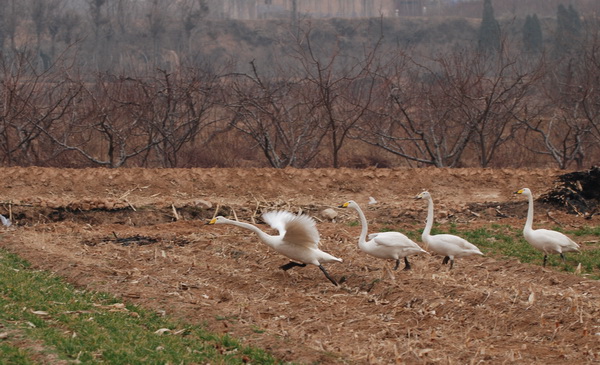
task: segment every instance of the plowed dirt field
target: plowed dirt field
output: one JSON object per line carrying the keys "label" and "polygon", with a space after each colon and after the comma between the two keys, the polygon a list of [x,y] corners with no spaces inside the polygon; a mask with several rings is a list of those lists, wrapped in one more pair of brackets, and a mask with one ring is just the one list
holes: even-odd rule
{"label": "plowed dirt field", "polygon": [[[370,224],[370,233],[389,228],[411,232],[425,226],[426,202],[412,199],[420,190],[429,189],[434,199],[439,231],[454,227],[459,231],[495,223],[522,228],[528,207],[524,197],[512,194],[517,189],[529,186],[537,197],[551,189],[560,170],[414,169],[281,169],[90,169],[0,168],[0,213],[13,216],[13,227],[0,229],[0,246],[21,255],[39,269],[49,270],[84,288],[109,292],[125,300],[237,337],[246,343],[264,348],[283,360],[304,363],[333,364],[435,364],[501,363],[578,364],[600,362],[600,282],[554,267],[541,268],[541,255],[537,264],[524,264],[515,259],[490,256],[457,259],[452,271],[434,254],[411,257],[412,271],[393,270],[393,263],[367,256],[356,247],[360,229],[355,212],[336,208],[351,198],[361,204]],[[267,248],[253,233],[228,225],[204,225],[215,213],[260,225],[262,230],[273,232],[259,220],[262,212],[276,209],[301,211],[317,218],[322,248],[345,262],[325,265],[333,277],[344,282],[338,287],[332,285],[314,265],[282,272],[278,267],[290,261]],[[598,215],[588,220],[536,203],[535,228],[562,226],[566,229],[600,224]],[[339,214],[333,222],[321,216],[322,210],[332,208]],[[596,249],[597,242],[580,242],[582,249]],[[576,254],[569,254],[569,263],[576,263]],[[372,196],[378,203],[367,204]]]}

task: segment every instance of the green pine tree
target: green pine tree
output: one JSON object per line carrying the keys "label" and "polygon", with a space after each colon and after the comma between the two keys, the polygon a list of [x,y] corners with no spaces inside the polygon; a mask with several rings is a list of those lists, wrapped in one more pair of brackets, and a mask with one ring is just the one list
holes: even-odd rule
{"label": "green pine tree", "polygon": [[554,54],[557,56],[561,56],[573,52],[579,42],[581,35],[582,25],[580,17],[577,11],[571,5],[567,8],[562,4],[558,6],[557,13],[557,24],[554,42]]}
{"label": "green pine tree", "polygon": [[500,50],[501,44],[501,33],[499,23],[495,18],[491,0],[484,0],[481,26],[480,26],[478,38],[478,45],[480,50],[486,52],[496,52]]}
{"label": "green pine tree", "polygon": [[523,36],[523,47],[526,52],[533,53],[540,53],[543,48],[543,37],[540,22],[536,14],[532,16],[528,15],[525,21],[522,32]]}
{"label": "green pine tree", "polygon": [[567,13],[568,19],[569,31],[575,38],[579,38],[581,34],[582,26],[582,24],[580,16],[576,9],[571,5],[568,6]]}

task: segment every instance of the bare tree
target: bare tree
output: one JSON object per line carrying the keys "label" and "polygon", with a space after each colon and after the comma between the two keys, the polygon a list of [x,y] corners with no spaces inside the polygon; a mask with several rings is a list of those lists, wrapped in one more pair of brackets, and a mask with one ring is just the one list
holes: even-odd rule
{"label": "bare tree", "polygon": [[[555,161],[559,168],[564,169],[568,168],[573,161],[577,161],[577,167],[582,168],[582,162],[585,155],[585,138],[589,131],[585,124],[573,122],[570,118],[566,118],[555,115],[554,117],[546,119],[539,119],[534,122],[526,120],[521,121],[527,128],[526,134],[523,141],[523,145],[529,150],[537,154],[550,156]],[[536,142],[529,143],[527,133],[534,133],[541,139],[542,143],[543,149],[536,148]]]}
{"label": "bare tree", "polygon": [[320,153],[320,145],[325,133],[319,127],[320,122],[315,111],[315,107],[309,95],[311,89],[306,80],[299,79],[293,75],[283,73],[267,80],[259,75],[256,64],[252,62],[252,74],[238,75],[231,84],[232,88],[235,93],[229,107],[234,116],[232,125],[247,136],[259,146],[270,165],[277,168],[291,167],[305,167]]}
{"label": "bare tree", "polygon": [[99,75],[97,80],[93,83],[76,80],[71,80],[80,86],[81,92],[79,99],[72,112],[65,116],[60,129],[44,130],[47,136],[55,143],[66,151],[73,151],[86,160],[95,165],[114,168],[122,166],[131,159],[138,157],[161,141],[161,137],[157,135],[147,123],[131,115],[131,107],[135,99],[128,78],[115,78],[110,75]]}
{"label": "bare tree", "polygon": [[459,163],[473,132],[472,126],[468,123],[458,120],[456,111],[448,92],[448,75],[416,61],[406,54],[400,54],[393,66],[388,68],[386,73],[381,74],[383,87],[377,89],[379,93],[376,98],[377,102],[366,116],[365,121],[356,137],[367,143],[381,148],[391,153],[405,158],[408,164],[431,165],[438,167],[454,167]]}
{"label": "bare tree", "polygon": [[75,98],[79,93],[79,88],[73,85],[54,69],[50,69],[38,74],[27,53],[18,53],[14,59],[0,57],[0,67],[3,81],[0,87],[0,94],[2,102],[0,106],[0,149],[2,161],[6,164],[32,165],[45,163],[60,151],[53,150],[50,145],[44,140],[45,132],[54,128],[71,108]]}
{"label": "bare tree", "polygon": [[313,43],[310,29],[299,32],[300,36],[295,38],[294,59],[299,65],[299,69],[312,93],[312,102],[315,106],[314,112],[323,120],[321,126],[328,134],[329,146],[331,153],[332,167],[340,167],[340,152],[351,132],[360,122],[371,106],[376,85],[376,76],[380,58],[379,50],[381,38],[376,42],[371,49],[365,49],[364,57],[357,59],[346,55],[342,55],[339,46],[332,49],[318,49]]}
{"label": "bare tree", "polygon": [[598,80],[600,80],[600,48],[598,38],[593,36],[581,48],[582,52],[565,64],[562,60],[551,60],[546,67],[545,77],[538,97],[544,103],[542,111],[537,114],[535,118],[521,118],[520,122],[528,129],[526,137],[532,134],[540,139],[540,147],[534,148],[531,143],[523,143],[531,150],[536,153],[550,156],[560,168],[567,169],[574,161],[578,168],[582,168],[585,160],[598,151],[597,145],[600,140],[600,93],[598,89]]}
{"label": "bare tree", "polygon": [[[588,33],[588,39],[583,48],[582,60],[580,64],[581,70],[579,73],[578,87],[573,91],[579,101],[581,118],[585,119],[589,126],[591,137],[594,141],[593,145],[596,151],[600,150],[597,147],[600,140],[600,44],[600,30],[597,26],[594,32]],[[600,24],[596,23],[596,26]]]}
{"label": "bare tree", "polygon": [[510,55],[505,44],[501,51],[489,60],[484,54],[467,52],[456,57],[447,58],[439,61],[442,66],[448,82],[446,94],[457,113],[458,117],[462,119],[473,128],[473,138],[472,143],[478,154],[481,167],[487,167],[493,162],[495,154],[501,146],[514,137],[513,131],[516,127],[516,116],[521,115],[529,100],[528,94],[540,77],[541,64],[525,67],[518,60],[516,56]]}
{"label": "bare tree", "polygon": [[200,142],[197,137],[205,130],[221,121],[219,117],[215,117],[212,112],[220,102],[220,83],[218,75],[206,70],[190,69],[180,73],[170,74],[163,70],[158,70],[160,76],[146,81],[136,80],[140,89],[139,101],[132,112],[136,119],[143,121],[153,128],[156,133],[158,142],[153,147],[163,167],[179,167],[180,153],[187,144]]}

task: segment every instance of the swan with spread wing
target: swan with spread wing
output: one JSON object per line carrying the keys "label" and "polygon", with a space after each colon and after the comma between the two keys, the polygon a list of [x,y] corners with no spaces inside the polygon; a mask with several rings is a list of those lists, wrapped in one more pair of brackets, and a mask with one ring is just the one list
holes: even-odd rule
{"label": "swan with spread wing", "polygon": [[228,219],[222,216],[218,216],[212,219],[208,224],[228,224],[240,227],[256,233],[261,241],[276,251],[292,260],[287,264],[281,266],[281,269],[288,270],[294,267],[304,267],[308,264],[317,266],[334,285],[338,285],[337,281],[333,279],[322,265],[323,263],[338,262],[342,262],[342,259],[333,256],[319,249],[318,244],[320,240],[320,236],[315,222],[311,217],[302,214],[296,215],[287,211],[273,211],[262,214],[262,217],[264,221],[280,233],[277,235],[269,235],[257,227],[251,224]]}

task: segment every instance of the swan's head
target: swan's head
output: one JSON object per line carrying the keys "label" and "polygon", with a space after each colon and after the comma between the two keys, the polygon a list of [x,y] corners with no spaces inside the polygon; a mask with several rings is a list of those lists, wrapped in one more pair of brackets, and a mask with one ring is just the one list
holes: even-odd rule
{"label": "swan's head", "polygon": [[526,188],[523,188],[519,190],[513,193],[516,194],[522,194],[526,196],[530,196],[531,194],[531,193],[530,189]]}
{"label": "swan's head", "polygon": [[415,196],[415,199],[431,199],[431,196],[429,192],[428,191],[424,191]]}
{"label": "swan's head", "polygon": [[213,224],[219,224],[226,223],[228,220],[222,216],[218,216],[213,218],[206,224],[212,225]]}
{"label": "swan's head", "polygon": [[356,209],[358,206],[356,202],[352,200],[350,200],[339,206],[339,208],[352,208]]}

